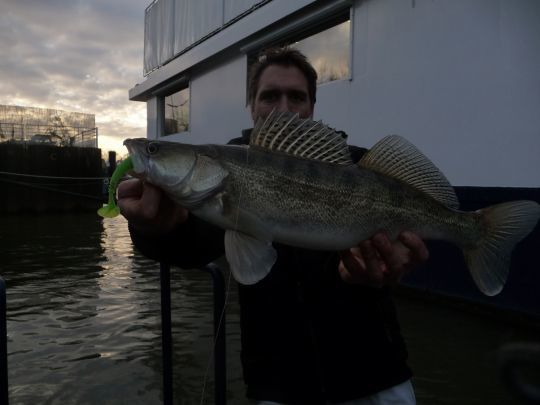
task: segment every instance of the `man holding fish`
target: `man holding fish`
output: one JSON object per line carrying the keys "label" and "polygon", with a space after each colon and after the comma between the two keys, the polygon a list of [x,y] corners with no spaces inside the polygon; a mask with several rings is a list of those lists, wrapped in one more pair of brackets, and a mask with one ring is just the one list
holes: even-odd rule
{"label": "man holding fish", "polygon": [[[402,232],[394,243],[382,232],[369,239],[359,242],[357,246],[341,253],[313,251],[277,245],[277,261],[269,275],[255,285],[239,285],[241,311],[242,359],[248,397],[260,402],[269,401],[286,404],[346,403],[351,404],[383,404],[397,399],[404,404],[416,403],[410,382],[411,373],[406,364],[406,352],[389,289],[408,271],[427,259],[428,251],[420,238],[412,232]],[[121,183],[118,189],[118,204],[123,215],[128,219],[134,243],[148,256],[186,267],[201,266],[223,255],[223,231],[191,216],[187,209],[176,204],[158,188],[146,182],[136,179]],[[316,72],[300,52],[289,49],[273,49],[262,55],[251,71],[249,94],[252,118],[266,117],[274,110],[295,112],[302,118],[312,118],[316,99]],[[364,151],[359,148],[350,148],[357,161]],[[249,136],[232,140],[236,144],[247,143]]]}

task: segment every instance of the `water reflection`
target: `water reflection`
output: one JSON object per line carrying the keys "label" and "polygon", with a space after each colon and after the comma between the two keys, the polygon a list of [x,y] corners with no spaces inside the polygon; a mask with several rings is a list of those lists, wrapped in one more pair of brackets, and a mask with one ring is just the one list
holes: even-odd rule
{"label": "water reflection", "polygon": [[[125,225],[118,221],[101,222],[95,215],[79,215],[75,216],[3,217],[1,246],[6,249],[2,264],[2,273],[8,286],[8,335],[10,395],[12,403],[91,404],[104,397],[107,403],[119,403],[132,399],[141,403],[159,403],[160,379],[156,369],[148,366],[140,359],[160,355],[152,348],[159,347],[158,318],[159,302],[152,313],[148,311],[146,296],[152,295],[156,288],[134,291],[133,260],[134,253],[125,230]],[[144,306],[145,316],[138,316],[140,306]],[[145,266],[157,267],[151,262],[145,262]],[[142,382],[136,390],[133,381]]]}
{"label": "water reflection", "polygon": [[[0,273],[6,280],[8,291],[8,347],[10,404],[78,404],[110,403],[157,404],[162,403],[160,299],[159,266],[133,250],[125,220],[121,218],[102,221],[96,214],[18,217],[0,217],[0,245],[2,249]],[[200,401],[213,345],[212,294],[211,279],[205,272],[173,269],[171,283],[172,288],[175,397],[182,403],[196,403]],[[243,397],[243,386],[239,364],[239,342],[235,291],[232,290],[228,315],[229,388],[232,395]],[[206,403],[212,403],[212,366],[206,378]]]}

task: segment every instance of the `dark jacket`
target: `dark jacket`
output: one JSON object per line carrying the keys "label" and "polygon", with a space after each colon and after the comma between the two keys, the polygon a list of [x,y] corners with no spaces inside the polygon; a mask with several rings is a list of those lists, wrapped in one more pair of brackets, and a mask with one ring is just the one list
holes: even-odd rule
{"label": "dark jacket", "polygon": [[[274,243],[278,255],[276,263],[268,276],[255,285],[249,286],[239,285],[240,312],[243,372],[247,388],[247,396],[254,399],[303,404],[317,404],[326,401],[344,401],[366,396],[408,380],[412,374],[406,363],[407,353],[400,330],[393,301],[387,288],[377,289],[344,283],[340,278],[337,269],[340,258],[336,252],[313,251]],[[169,234],[158,238],[147,238],[131,230],[133,242],[147,256],[186,268],[200,267],[224,254],[223,231],[190,215],[187,222]],[[351,146],[352,160],[357,161],[365,150]],[[249,132],[244,132],[242,138],[232,139],[231,144],[247,143]]]}

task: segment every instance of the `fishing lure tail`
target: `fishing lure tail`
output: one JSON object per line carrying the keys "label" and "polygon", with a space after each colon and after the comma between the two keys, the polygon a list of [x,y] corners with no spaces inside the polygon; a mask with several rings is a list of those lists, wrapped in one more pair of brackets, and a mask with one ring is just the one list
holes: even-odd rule
{"label": "fishing lure tail", "polygon": [[98,209],[97,214],[105,218],[112,218],[119,215],[120,211],[118,206],[116,204],[115,195],[117,187],[121,179],[129,170],[133,169],[133,163],[131,157],[127,157],[122,163],[117,166],[111,177],[108,189],[108,203],[103,206],[102,208]]}

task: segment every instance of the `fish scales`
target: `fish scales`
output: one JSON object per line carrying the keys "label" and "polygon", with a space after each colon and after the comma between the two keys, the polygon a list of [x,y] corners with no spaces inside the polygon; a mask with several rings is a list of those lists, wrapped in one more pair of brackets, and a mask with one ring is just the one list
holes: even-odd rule
{"label": "fish scales", "polygon": [[262,222],[270,223],[274,231],[284,228],[302,229],[307,232],[319,231],[325,226],[340,227],[345,223],[342,218],[336,215],[338,211],[331,209],[332,201],[311,197],[322,192],[328,194],[337,192],[340,183],[326,184],[321,183],[316,185],[299,176],[290,173],[298,173],[298,167],[294,168],[289,163],[286,171],[279,170],[279,164],[275,167],[262,165],[257,151],[250,151],[250,159],[248,164],[224,160],[223,164],[230,173],[224,184],[224,189],[228,197],[227,204],[234,209],[238,208],[246,212],[255,212]]}
{"label": "fish scales", "polygon": [[298,158],[291,158],[287,155],[256,148],[233,150],[227,147],[217,148],[220,153],[219,159],[230,174],[224,182],[224,190],[227,194],[228,211],[233,216],[236,208],[255,213],[265,222],[273,222],[275,233],[293,228],[302,230],[299,240],[294,240],[294,244],[309,245],[313,242],[309,235],[323,233],[326,238],[320,242],[325,248],[344,249],[350,246],[351,240],[357,241],[365,239],[381,228],[394,237],[405,227],[427,238],[435,236],[435,229],[443,229],[436,234],[454,235],[453,240],[469,239],[473,242],[476,237],[473,214],[468,222],[456,220],[460,214],[449,209],[403,183],[355,165],[341,166]]}
{"label": "fish scales", "polygon": [[[338,171],[328,176],[312,162],[286,159],[278,159],[274,166],[271,162],[273,158],[263,151],[253,150],[250,153],[250,163],[240,168],[237,173],[232,171],[231,179],[242,176],[237,186],[239,188],[246,185],[242,201],[234,201],[241,206],[256,211],[260,211],[269,218],[283,217],[285,214],[296,222],[301,223],[311,218],[310,222],[315,221],[325,225],[335,224],[340,227],[345,222],[334,214],[352,207],[352,201],[349,197],[350,186],[345,182],[346,178],[337,178]],[[239,195],[232,190],[231,195]],[[312,180],[319,177],[318,183]],[[248,179],[245,183],[242,179]],[[246,194],[250,197],[245,198]]]}

